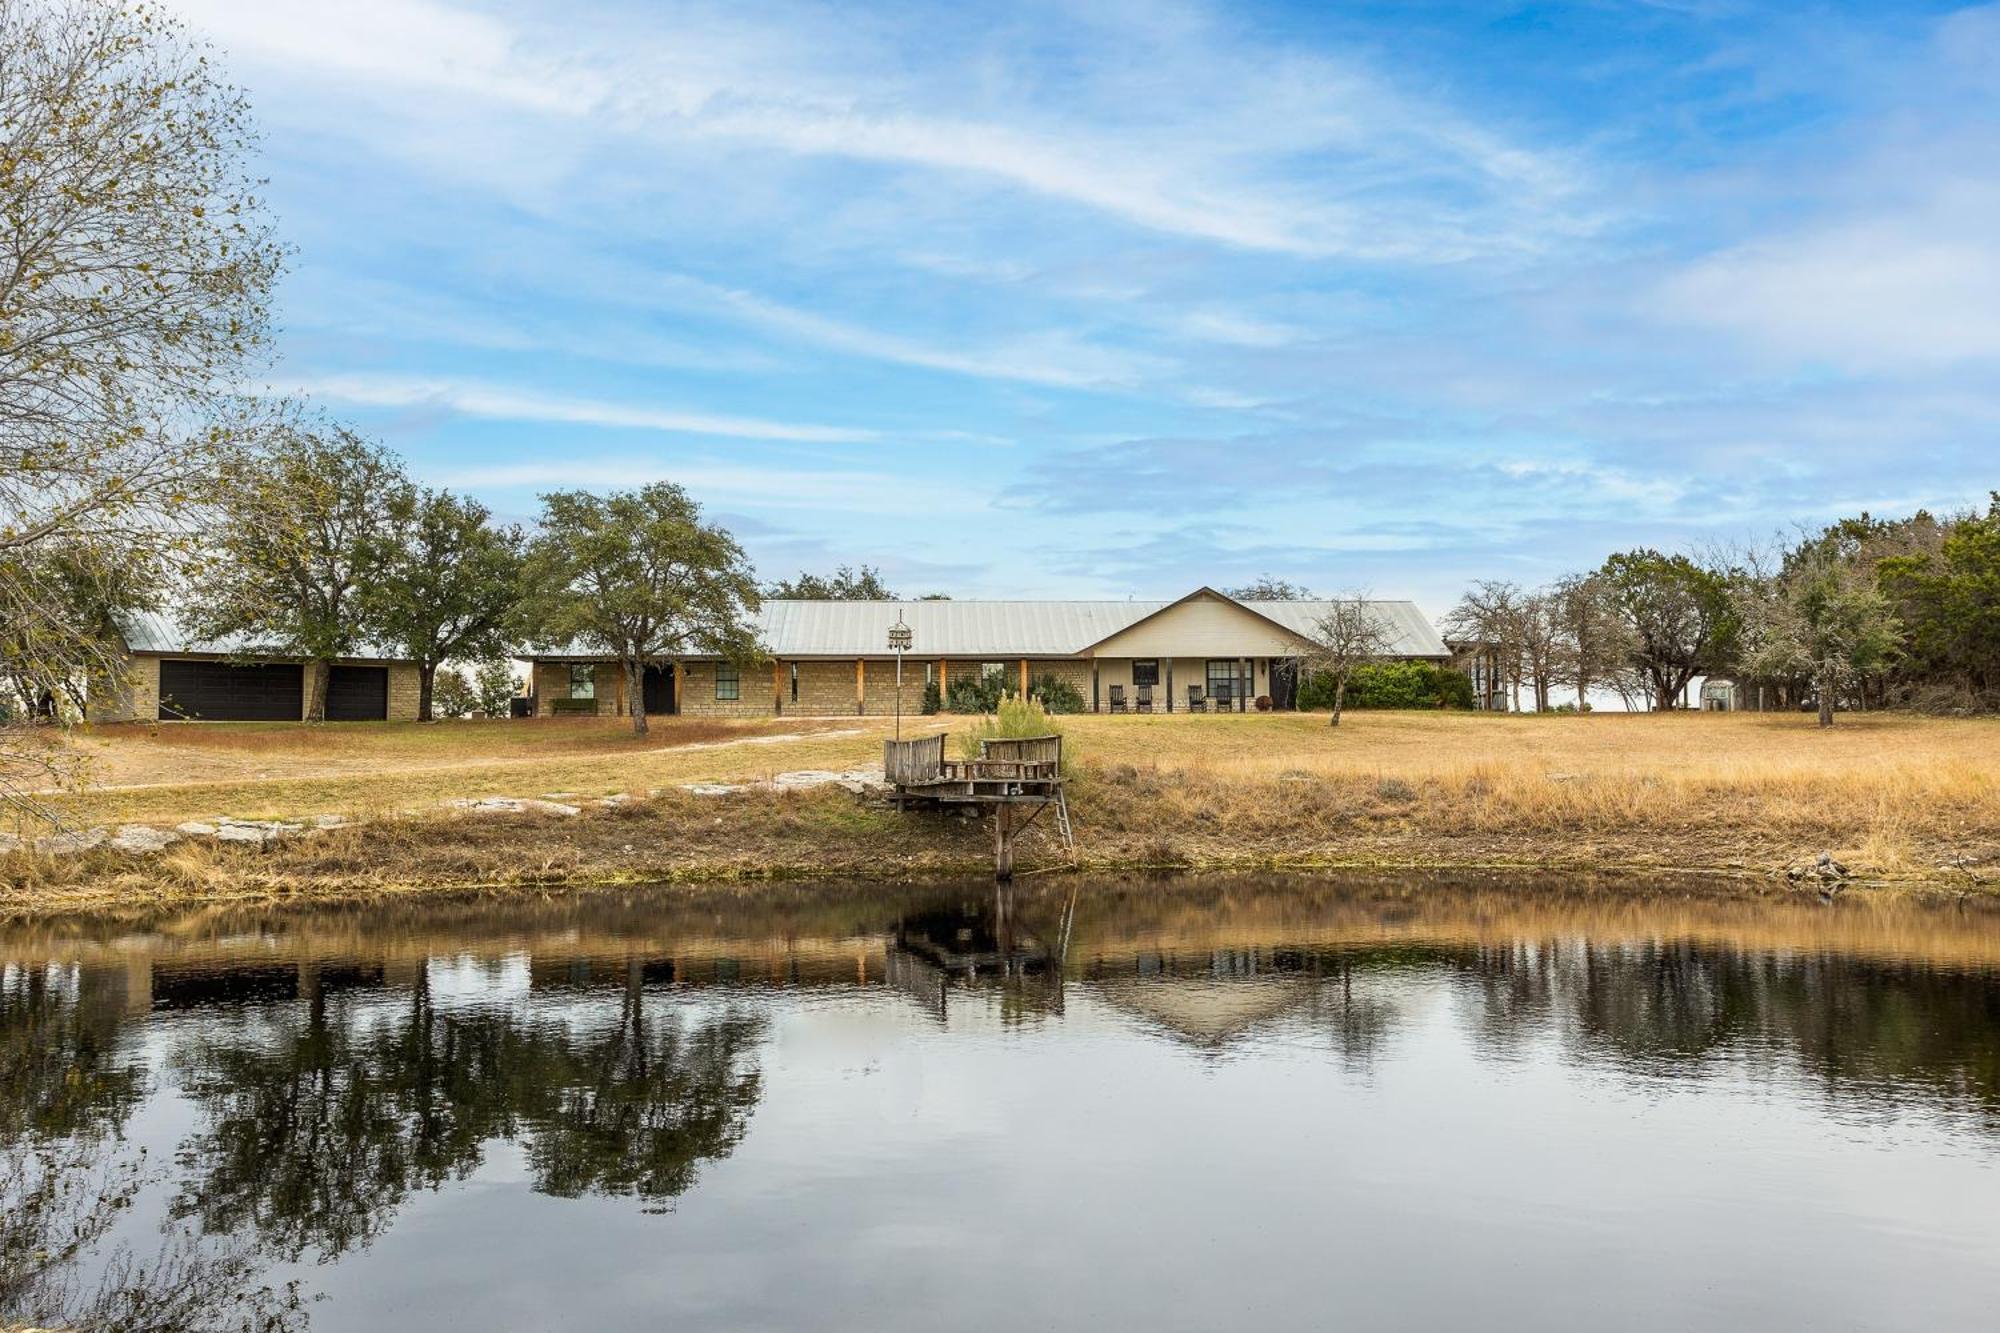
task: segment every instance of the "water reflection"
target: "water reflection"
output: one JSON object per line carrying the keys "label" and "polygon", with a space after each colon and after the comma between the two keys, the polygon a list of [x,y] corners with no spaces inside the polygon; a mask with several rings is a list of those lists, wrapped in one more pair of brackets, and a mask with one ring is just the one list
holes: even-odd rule
{"label": "water reflection", "polygon": [[[216,1291],[256,1292],[259,1268],[296,1259],[329,1264],[392,1243],[411,1200],[448,1193],[496,1167],[534,1196],[627,1200],[631,1216],[672,1210],[758,1134],[776,1052],[835,1040],[818,1014],[917,1019],[924,1048],[999,1061],[1011,1050],[1166,1051],[1226,1082],[1303,1058],[1372,1088],[1384,1067],[1461,1049],[1474,1066],[1586,1072],[1634,1089],[1734,1080],[1835,1117],[1925,1116],[2000,1153],[2000,921],[1988,912],[1904,904],[1756,904],[1304,882],[817,890],[745,896],[634,892],[554,900],[192,916],[147,925],[22,927],[0,934],[0,1153],[12,1153],[15,1199],[43,1179],[120,1170],[120,1135],[172,1135],[172,1171],[157,1182],[122,1176],[101,1192],[115,1214],[144,1193],[166,1217],[212,1239],[227,1262],[202,1278]],[[50,1227],[79,1236],[67,1299],[113,1270],[111,1226],[44,1214],[0,1221],[6,1255],[45,1249]],[[0,1318],[26,1307],[28,1285],[0,1265]],[[279,1301],[270,1328],[289,1327],[299,1311]],[[796,1105],[769,1135],[798,1134]],[[793,1101],[820,1087],[792,1074]],[[957,1034],[1001,1045],[959,1048]]]}

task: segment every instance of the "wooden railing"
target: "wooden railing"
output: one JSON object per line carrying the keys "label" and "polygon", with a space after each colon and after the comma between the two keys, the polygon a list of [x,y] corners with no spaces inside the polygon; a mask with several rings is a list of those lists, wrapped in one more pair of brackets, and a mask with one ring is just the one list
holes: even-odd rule
{"label": "wooden railing", "polygon": [[887,782],[896,785],[919,785],[939,781],[944,769],[943,757],[946,738],[943,732],[933,736],[904,741],[888,740],[884,742],[884,772]]}
{"label": "wooden railing", "polygon": [[1057,734],[1037,737],[988,739],[981,742],[981,760],[1041,765],[1053,765],[1055,770],[1060,771],[1062,737]]}

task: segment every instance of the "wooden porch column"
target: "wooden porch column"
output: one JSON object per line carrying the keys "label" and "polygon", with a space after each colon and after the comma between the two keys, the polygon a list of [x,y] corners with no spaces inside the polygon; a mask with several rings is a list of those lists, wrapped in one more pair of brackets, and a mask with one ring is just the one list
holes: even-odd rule
{"label": "wooden porch column", "polygon": [[856,663],[856,694],[855,698],[857,715],[865,714],[865,659],[857,658]]}
{"label": "wooden porch column", "polygon": [[774,657],[772,665],[772,683],[774,694],[774,714],[782,715],[784,700],[783,677],[783,664]]}
{"label": "wooden porch column", "polygon": [[947,673],[948,659],[940,658],[937,662],[937,679],[939,694],[939,707],[941,712],[949,712],[949,698]]}
{"label": "wooden porch column", "polygon": [[1024,656],[1019,663],[1020,695],[1024,699],[1028,696],[1029,688],[1029,661]]}
{"label": "wooden porch column", "polygon": [[1164,663],[1164,677],[1165,711],[1169,713],[1173,712],[1174,681],[1173,658],[1165,658]]}
{"label": "wooden porch column", "polygon": [[675,713],[687,713],[688,697],[687,687],[688,673],[685,663],[677,661],[672,666],[674,685]]}

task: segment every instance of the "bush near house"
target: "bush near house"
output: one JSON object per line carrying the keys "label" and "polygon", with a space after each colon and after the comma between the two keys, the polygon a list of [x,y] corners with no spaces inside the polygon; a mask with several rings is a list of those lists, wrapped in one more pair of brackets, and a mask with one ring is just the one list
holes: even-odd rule
{"label": "bush near house", "polygon": [[[1365,664],[1356,669],[1347,689],[1345,707],[1358,709],[1472,709],[1474,702],[1473,684],[1466,673],[1424,662],[1390,662]],[[1325,710],[1332,706],[1333,682],[1327,673],[1315,674],[1300,683],[1296,705],[1303,710]]]}
{"label": "bush near house", "polygon": [[1039,700],[1046,712],[1051,714],[1080,713],[1086,711],[1086,704],[1082,695],[1073,685],[1052,673],[1045,673],[1032,679],[1029,692],[1031,699]]}
{"label": "bush near house", "polygon": [[940,688],[935,680],[926,681],[923,693],[921,708],[921,713],[925,715],[934,715],[940,712],[942,707],[942,698]]}

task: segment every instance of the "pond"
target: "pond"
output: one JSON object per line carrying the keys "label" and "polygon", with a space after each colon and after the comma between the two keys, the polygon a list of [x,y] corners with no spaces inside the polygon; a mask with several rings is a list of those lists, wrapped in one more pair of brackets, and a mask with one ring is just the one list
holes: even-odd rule
{"label": "pond", "polygon": [[1440,1328],[1976,1328],[2000,1309],[2000,912],[1979,902],[1745,900],[1499,883],[1232,878],[907,888],[828,886],[721,893],[668,890],[0,925],[0,1283],[16,1317],[119,1308],[130,1327],[597,1329]]}

